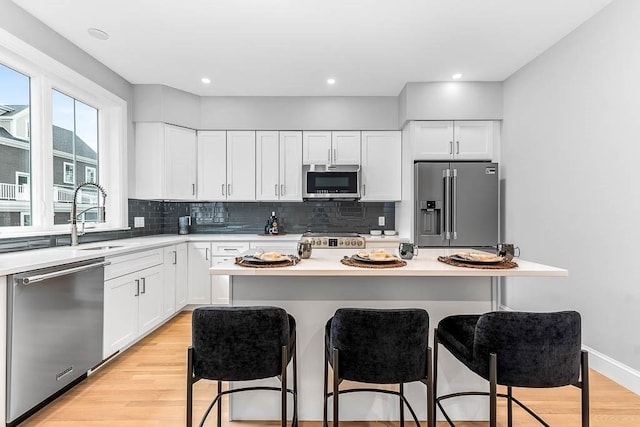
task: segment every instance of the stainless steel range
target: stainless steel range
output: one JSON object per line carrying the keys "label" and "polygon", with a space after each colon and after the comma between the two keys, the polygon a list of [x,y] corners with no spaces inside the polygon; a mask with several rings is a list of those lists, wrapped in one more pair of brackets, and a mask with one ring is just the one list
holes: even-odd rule
{"label": "stainless steel range", "polygon": [[300,242],[310,242],[313,249],[352,249],[365,248],[365,239],[356,233],[317,233],[307,232],[302,235]]}

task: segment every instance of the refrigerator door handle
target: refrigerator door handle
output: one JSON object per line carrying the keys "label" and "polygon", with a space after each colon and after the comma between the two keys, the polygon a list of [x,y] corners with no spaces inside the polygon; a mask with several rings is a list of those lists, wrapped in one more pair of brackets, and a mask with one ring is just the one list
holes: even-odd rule
{"label": "refrigerator door handle", "polygon": [[451,170],[446,168],[443,172],[444,188],[444,223],[445,240],[451,240],[450,226],[451,227],[450,221],[451,207],[451,178]]}
{"label": "refrigerator door handle", "polygon": [[452,210],[451,209],[452,225],[451,230],[453,240],[457,239],[457,169],[453,169],[452,180],[451,206]]}

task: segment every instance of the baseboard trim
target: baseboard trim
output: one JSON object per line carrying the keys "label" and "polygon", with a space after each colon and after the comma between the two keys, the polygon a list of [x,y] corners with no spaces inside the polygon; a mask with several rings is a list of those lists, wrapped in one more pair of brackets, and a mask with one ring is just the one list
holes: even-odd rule
{"label": "baseboard trim", "polygon": [[[589,353],[589,367],[636,394],[640,396],[640,371],[632,368],[586,345],[581,347]],[[505,311],[514,311],[509,307],[504,305],[500,305],[498,310]]]}

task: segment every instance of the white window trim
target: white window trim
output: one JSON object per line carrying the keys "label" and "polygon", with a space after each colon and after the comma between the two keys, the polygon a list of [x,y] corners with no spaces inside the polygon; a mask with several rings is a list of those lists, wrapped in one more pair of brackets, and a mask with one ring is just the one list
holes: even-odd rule
{"label": "white window trim", "polygon": [[[67,162],[63,162],[63,183],[75,185],[75,164],[73,163]],[[71,172],[72,170],[72,175],[70,180],[67,179],[67,167],[70,167]]]}
{"label": "white window trim", "polygon": [[98,109],[98,139],[103,142],[98,146],[98,157],[107,167],[99,168],[98,180],[109,196],[106,208],[106,216],[109,222],[105,224],[100,224],[97,228],[107,230],[119,230],[128,228],[127,219],[127,137],[129,122],[126,101],[82,75],[31,46],[0,27],[0,62],[31,77],[31,142],[32,227],[0,227],[0,238],[48,233],[55,234],[69,232],[69,225],[53,225],[53,144],[39,142],[52,140],[52,119],[51,90],[56,89],[64,93]]}

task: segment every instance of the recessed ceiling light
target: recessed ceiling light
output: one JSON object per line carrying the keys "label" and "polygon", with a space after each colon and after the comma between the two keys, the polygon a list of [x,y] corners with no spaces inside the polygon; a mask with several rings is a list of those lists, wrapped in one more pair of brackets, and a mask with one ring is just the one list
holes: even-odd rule
{"label": "recessed ceiling light", "polygon": [[106,40],[110,38],[109,34],[104,31],[101,30],[96,28],[88,28],[88,33],[93,37],[99,40]]}
{"label": "recessed ceiling light", "polygon": [[336,81],[334,78],[330,78],[327,80],[327,84],[329,85],[333,85],[337,82]]}
{"label": "recessed ceiling light", "polygon": [[461,78],[462,76],[462,74],[460,73],[456,73],[452,75],[452,79],[457,80]]}
{"label": "recessed ceiling light", "polygon": [[211,83],[211,79],[207,78],[208,77],[203,77],[201,80],[201,82],[205,84],[209,84]]}

